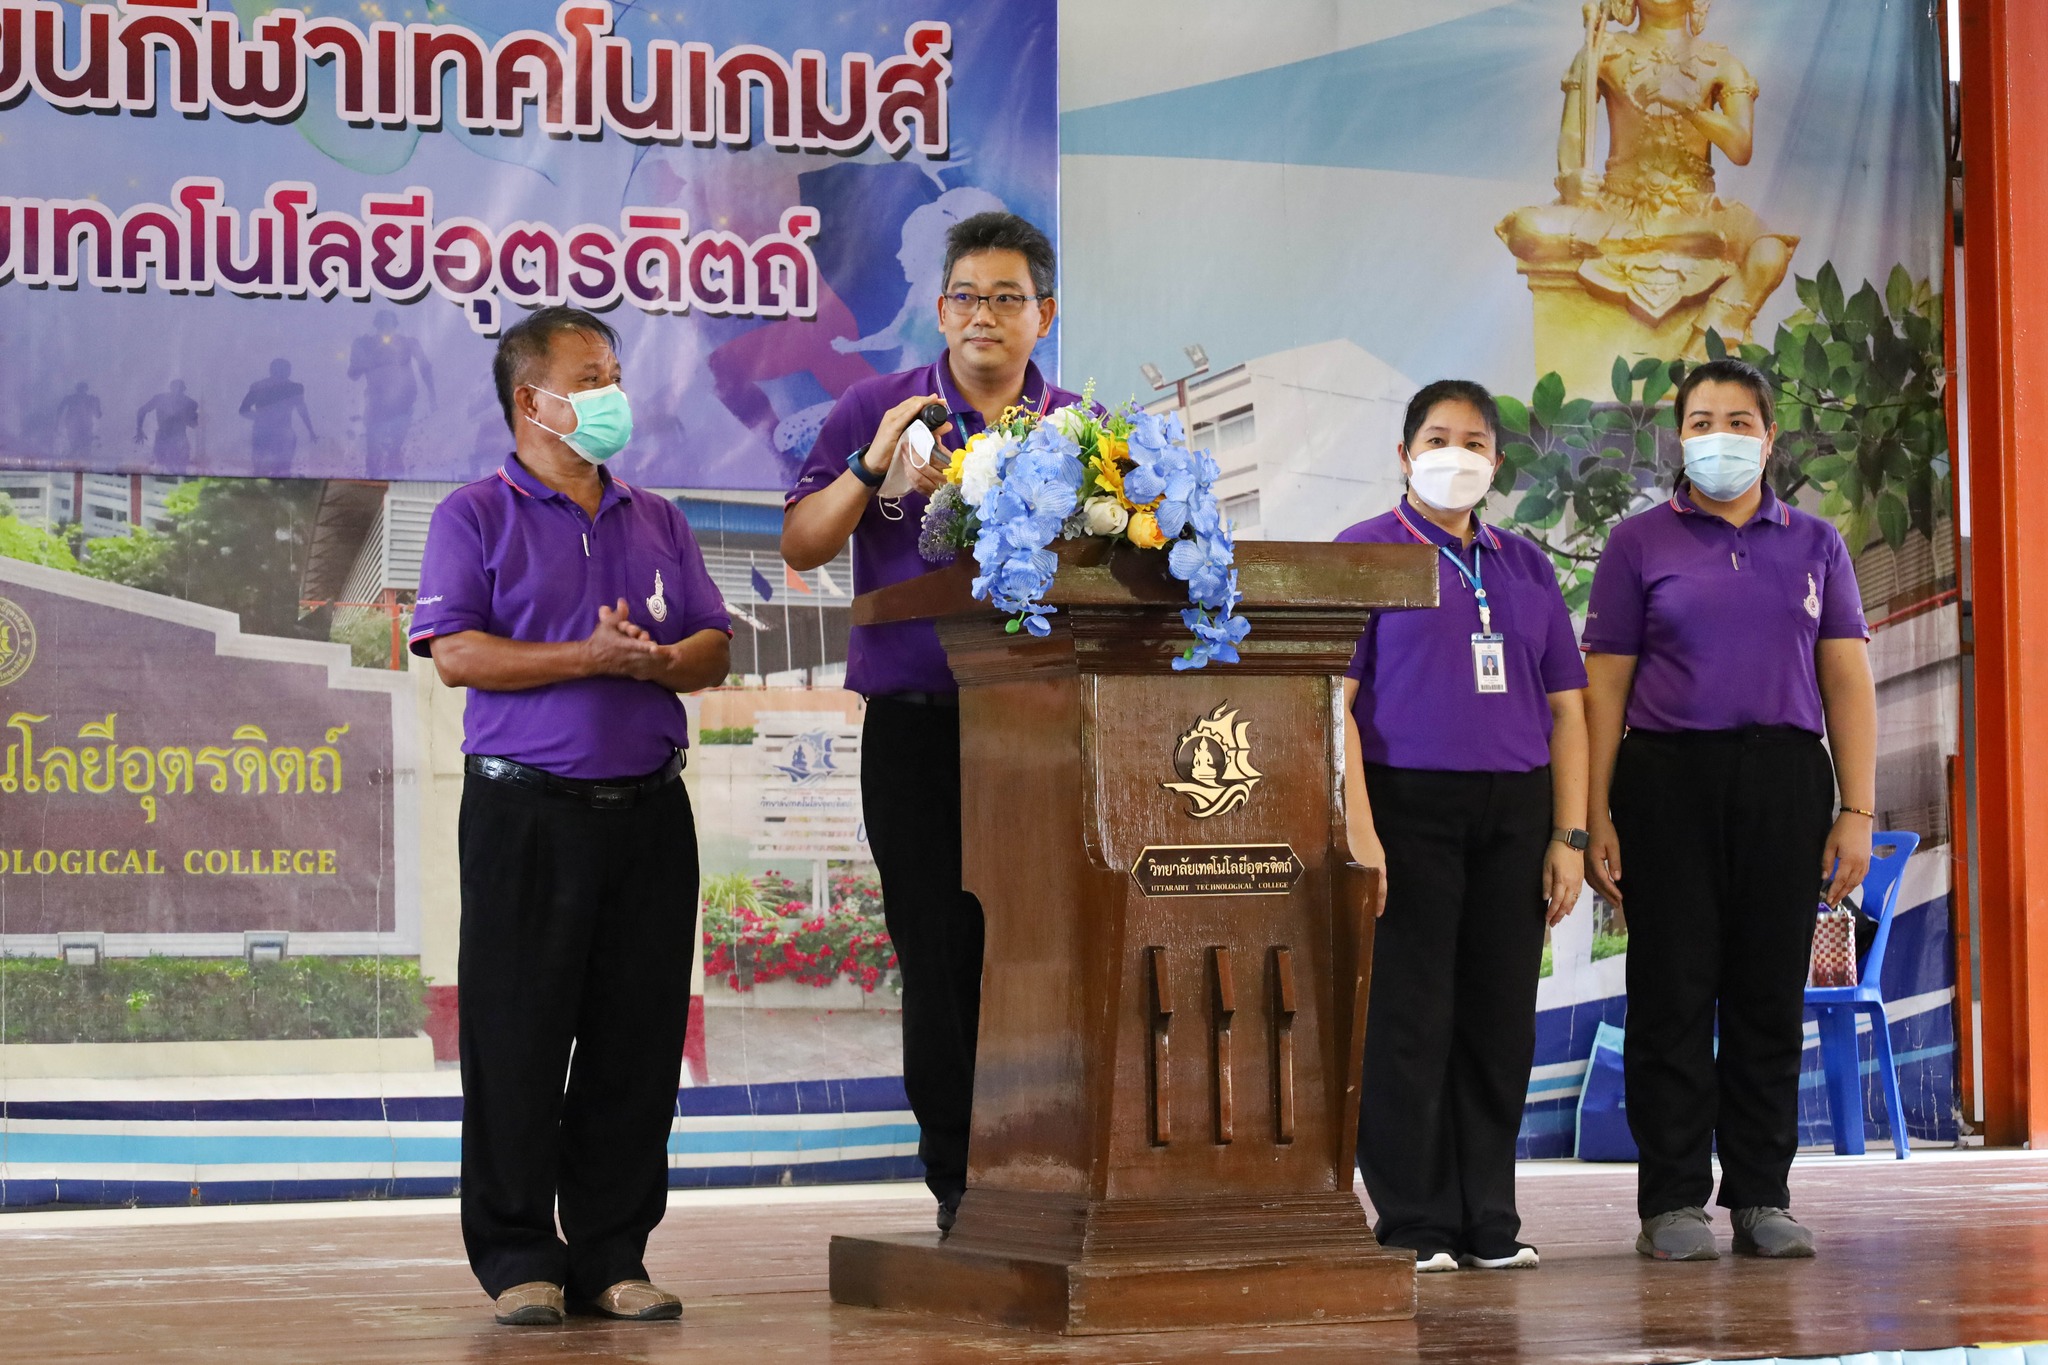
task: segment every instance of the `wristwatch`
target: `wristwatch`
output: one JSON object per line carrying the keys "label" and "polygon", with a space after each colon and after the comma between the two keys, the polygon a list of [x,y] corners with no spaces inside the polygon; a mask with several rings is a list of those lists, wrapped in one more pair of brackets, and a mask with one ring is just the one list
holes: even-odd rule
{"label": "wristwatch", "polygon": [[848,469],[864,484],[871,488],[879,487],[885,480],[886,472],[876,472],[869,469],[864,462],[864,457],[870,447],[864,444],[852,452],[847,458],[846,464]]}
{"label": "wristwatch", "polygon": [[1590,838],[1587,830],[1575,828],[1571,829],[1554,828],[1551,837],[1553,841],[1560,842],[1575,850],[1584,852],[1589,846]]}

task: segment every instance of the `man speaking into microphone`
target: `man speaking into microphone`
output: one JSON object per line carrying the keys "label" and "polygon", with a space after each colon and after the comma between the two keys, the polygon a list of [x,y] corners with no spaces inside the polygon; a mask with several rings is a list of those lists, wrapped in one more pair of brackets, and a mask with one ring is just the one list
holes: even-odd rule
{"label": "man speaking into microphone", "polygon": [[[862,750],[862,811],[882,886],[885,919],[901,970],[904,1085],[920,1130],[920,1153],[942,1233],[950,1231],[965,1184],[984,939],[981,904],[962,887],[961,787],[958,689],[932,621],[853,626],[846,687],[867,697]],[[960,220],[948,231],[942,294],[931,302],[947,348],[932,364],[855,384],[835,404],[786,500],[781,550],[789,565],[801,571],[829,562],[852,540],[855,590],[862,593],[930,571],[917,546],[926,496],[941,481],[947,453],[916,462],[904,433],[936,403],[939,445],[955,450],[1014,405],[1043,413],[1075,403],[1078,396],[1050,385],[1030,357],[1056,317],[1054,251],[1043,231],[1016,215],[989,211]]]}
{"label": "man speaking into microphone", "polygon": [[647,1282],[643,1249],[666,1208],[667,1147],[681,1069],[696,924],[699,853],[683,773],[688,730],[680,694],[721,681],[728,674],[730,621],[681,510],[602,468],[632,436],[613,329],[583,310],[547,306],[504,333],[492,369],[515,449],[495,474],[457,490],[435,510],[424,554],[410,647],[432,659],[443,682],[470,689],[464,715],[466,766],[461,813],[460,1048],[464,1101],[461,1182],[462,1226],[470,1263],[505,1325],[560,1324],[569,1305],[617,1318],[677,1318],[681,1300]]}

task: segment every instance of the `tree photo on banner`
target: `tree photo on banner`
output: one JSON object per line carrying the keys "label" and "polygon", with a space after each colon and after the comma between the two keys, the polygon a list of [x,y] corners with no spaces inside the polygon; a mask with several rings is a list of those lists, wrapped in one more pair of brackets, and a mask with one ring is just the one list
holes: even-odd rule
{"label": "tree photo on banner", "polygon": [[[1160,387],[1140,370],[1198,346],[1206,360],[1181,396],[1166,382],[1153,410],[1184,404],[1192,434],[1223,466],[1218,491],[1242,538],[1320,540],[1394,505],[1403,490],[1395,450],[1406,400],[1427,381],[1474,378],[1500,397],[1505,461],[1481,515],[1546,547],[1573,612],[1583,616],[1593,567],[1614,523],[1668,495],[1680,460],[1669,398],[1686,368],[1725,353],[1752,361],[1770,376],[1781,430],[1769,476],[1778,492],[1840,528],[1855,558],[1880,692],[1878,828],[1918,833],[1883,978],[1913,1137],[1953,1139],[1958,1125],[1949,883],[1951,766],[1957,751],[1961,648],[1942,328],[1946,146],[1936,5],[1832,6],[1733,0],[1652,6],[1631,0],[1431,0],[1367,6],[1296,0],[1252,13],[1149,1],[1066,12],[1061,125],[1068,373],[1095,377],[1107,402]],[[1569,1156],[1578,1096],[1598,1025],[1622,1023],[1627,933],[1590,891],[1548,944],[1523,1151]],[[1816,1045],[1809,1043],[1802,1082],[1802,1141],[1831,1138]],[[1138,78],[1101,57],[1141,42],[1158,58]],[[1886,1121],[1874,1079],[1864,1099],[1875,1133]]]}
{"label": "tree photo on banner", "polygon": [[[439,0],[403,5],[176,0],[117,6],[10,0],[0,31],[0,751],[0,1070],[15,1101],[403,1098],[417,1161],[328,1166],[253,1150],[173,1182],[154,1179],[143,1145],[76,1168],[58,1132],[0,1153],[0,1203],[247,1198],[452,1188],[456,1145],[431,1126],[458,1113],[455,845],[463,700],[404,650],[428,518],[450,491],[497,470],[513,447],[490,375],[497,336],[542,303],[588,307],[616,326],[636,435],[608,470],[684,507],[737,627],[729,683],[688,700],[705,883],[687,1084],[758,1088],[698,1101],[702,1114],[793,1112],[796,1082],[858,1077],[833,1092],[843,1113],[793,1145],[775,1120],[676,1139],[675,1180],[699,1183],[915,1173],[915,1133],[902,1131],[894,967],[859,805],[860,698],[843,690],[852,574],[843,560],[797,576],[779,563],[780,499],[837,397],[859,380],[934,360],[945,232],[962,217],[1005,208],[1057,230],[1056,0],[884,0],[860,6]],[[1057,372],[1057,330],[1035,357]],[[867,1135],[835,1146],[834,1121]]]}

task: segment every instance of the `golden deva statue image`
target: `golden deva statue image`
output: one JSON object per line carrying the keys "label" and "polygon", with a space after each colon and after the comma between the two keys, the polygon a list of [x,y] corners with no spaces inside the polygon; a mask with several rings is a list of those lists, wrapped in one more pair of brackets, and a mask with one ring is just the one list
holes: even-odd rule
{"label": "golden deva statue image", "polygon": [[[1702,40],[1710,0],[1596,0],[1583,8],[1586,40],[1563,81],[1564,103],[1558,145],[1557,202],[1515,210],[1495,227],[1528,281],[1535,301],[1537,371],[1558,371],[1573,394],[1604,394],[1614,357],[1702,357],[1709,328],[1732,343],[1747,340],[1760,308],[1784,279],[1799,238],[1770,231],[1748,206],[1718,196],[1712,154],[1717,148],[1732,164],[1746,165],[1752,156],[1757,82],[1726,47]],[[1606,110],[1609,152],[1601,172],[1588,166],[1599,108]]]}

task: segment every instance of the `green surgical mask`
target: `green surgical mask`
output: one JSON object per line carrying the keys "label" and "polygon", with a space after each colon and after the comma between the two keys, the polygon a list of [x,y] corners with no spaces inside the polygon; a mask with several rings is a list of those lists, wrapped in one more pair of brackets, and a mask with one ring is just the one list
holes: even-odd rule
{"label": "green surgical mask", "polygon": [[531,386],[537,391],[570,404],[578,421],[570,432],[560,432],[532,418],[533,424],[556,435],[583,459],[594,465],[602,465],[624,448],[632,437],[633,423],[629,400],[617,384],[569,395],[555,394],[536,385]]}

